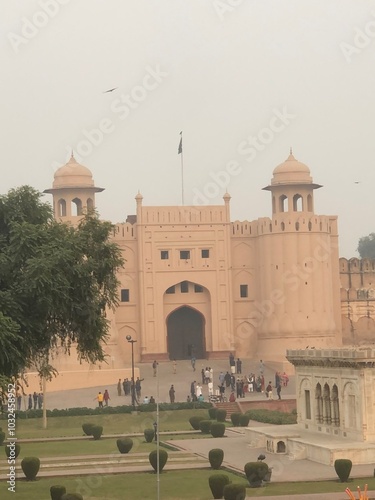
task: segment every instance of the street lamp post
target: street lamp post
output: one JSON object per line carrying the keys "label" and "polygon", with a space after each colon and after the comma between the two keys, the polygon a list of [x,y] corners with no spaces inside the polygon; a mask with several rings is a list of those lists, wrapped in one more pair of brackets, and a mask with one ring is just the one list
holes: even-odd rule
{"label": "street lamp post", "polygon": [[126,339],[130,344],[131,342],[132,352],[132,376],[131,393],[132,401],[133,411],[135,411],[135,386],[134,367],[134,343],[138,341],[134,340],[133,340],[131,336],[127,334]]}

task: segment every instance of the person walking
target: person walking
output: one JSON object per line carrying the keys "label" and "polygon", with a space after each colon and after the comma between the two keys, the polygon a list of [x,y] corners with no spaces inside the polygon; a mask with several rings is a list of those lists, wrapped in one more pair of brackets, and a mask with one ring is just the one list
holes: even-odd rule
{"label": "person walking", "polygon": [[155,359],[152,364],[153,372],[153,377],[156,377],[157,371],[157,362]]}
{"label": "person walking", "polygon": [[279,385],[277,387],[276,392],[277,390],[278,399],[281,400],[281,384],[279,381]]}
{"label": "person walking", "polygon": [[38,399],[38,395],[34,390],[33,397],[33,409],[35,410],[37,409]]}
{"label": "person walking", "polygon": [[176,374],[177,372],[177,363],[175,358],[173,361],[173,374]]}
{"label": "person walking", "polygon": [[42,409],[43,405],[43,393],[39,393],[38,396],[38,409]]}
{"label": "person walking", "polygon": [[28,409],[31,410],[33,406],[33,403],[32,396],[33,395],[29,394],[28,399]]}
{"label": "person walking", "polygon": [[174,385],[172,384],[169,390],[170,403],[174,403],[175,401],[175,392]]}
{"label": "person walking", "polygon": [[238,357],[236,364],[237,374],[242,374],[242,361]]}
{"label": "person walking", "polygon": [[140,379],[138,376],[137,379],[135,383],[135,389],[137,398],[140,399],[141,395],[141,382],[145,379]]}
{"label": "person walking", "polygon": [[195,401],[195,393],[196,381],[192,381],[194,382],[191,382],[190,392],[192,401]]}
{"label": "person walking", "polygon": [[93,399],[98,401],[98,404],[99,408],[103,408],[103,403],[104,395],[99,391],[98,395]]}
{"label": "person walking", "polygon": [[196,360],[195,356],[192,356],[191,360],[191,364],[194,372],[196,371],[195,364],[196,364]]}
{"label": "person walking", "polygon": [[108,406],[108,403],[110,398],[107,388],[104,393],[103,398],[105,405],[106,406]]}
{"label": "person walking", "polygon": [[273,393],[271,381],[270,380],[266,388],[266,394],[269,400],[273,400]]}
{"label": "person walking", "polygon": [[121,379],[119,379],[117,385],[117,390],[118,396],[121,396],[122,392],[122,386]]}

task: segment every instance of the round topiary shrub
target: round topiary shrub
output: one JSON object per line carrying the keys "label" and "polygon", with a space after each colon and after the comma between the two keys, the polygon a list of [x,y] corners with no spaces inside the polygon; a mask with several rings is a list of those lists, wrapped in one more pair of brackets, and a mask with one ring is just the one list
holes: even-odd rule
{"label": "round topiary shrub", "polygon": [[[161,472],[167,462],[168,458],[168,454],[166,450],[160,449],[159,452],[159,471]],[[157,450],[153,450],[149,455],[149,460],[151,465],[155,471],[156,473],[157,471]]]}
{"label": "round topiary shrub", "polygon": [[238,427],[239,425],[241,413],[239,412],[235,412],[230,415],[230,418],[232,422],[233,426]]}
{"label": "round topiary shrub", "polygon": [[96,426],[95,425],[94,423],[84,423],[83,425],[82,423],[82,428],[85,435],[90,436],[92,435],[92,428]]}
{"label": "round topiary shrub", "polygon": [[210,420],[201,420],[199,424],[199,427],[202,433],[207,434],[209,434],[211,429],[212,421]]}
{"label": "round topiary shrub", "polygon": [[219,422],[224,422],[226,418],[227,412],[225,409],[219,408],[218,410],[217,408],[216,419]]}
{"label": "round topiary shrub", "polygon": [[151,443],[153,440],[155,436],[155,432],[154,429],[148,428],[144,430],[144,436],[147,443]]}
{"label": "round topiary shrub", "polygon": [[223,461],[224,455],[224,453],[222,449],[211,449],[209,452],[208,458],[212,469],[219,469]]}
{"label": "round topiary shrub", "polygon": [[208,411],[210,419],[211,419],[215,420],[216,418],[217,409],[216,407],[212,407],[208,409]]}
{"label": "round topiary shrub", "polygon": [[334,463],[334,467],[337,474],[341,482],[347,482],[348,478],[349,478],[352,467],[352,461],[348,459],[336,459]]}
{"label": "round topiary shrub", "polygon": [[61,500],[83,500],[83,496],[77,493],[65,493],[61,498]]}
{"label": "round topiary shrub", "polygon": [[66,493],[66,489],[65,486],[59,485],[54,485],[50,487],[50,490],[51,500],[61,500],[62,496]]}
{"label": "round topiary shrub", "polygon": [[200,430],[200,426],[199,425],[202,420],[205,420],[205,417],[201,416],[192,416],[191,418],[190,416],[189,422],[195,431],[196,430]]}
{"label": "round topiary shrub", "polygon": [[246,489],[244,485],[233,483],[224,486],[223,494],[225,500],[245,500],[246,496]]}
{"label": "round topiary shrub", "polygon": [[239,423],[240,426],[243,427],[247,427],[250,421],[250,416],[247,414],[240,414]]}
{"label": "round topiary shrub", "polygon": [[269,471],[268,465],[265,462],[259,461],[255,462],[250,462],[246,464],[244,468],[245,474],[248,480],[251,487],[260,487],[262,484],[262,482]]}
{"label": "round topiary shrub", "polygon": [[35,479],[39,471],[40,467],[40,459],[36,457],[25,457],[21,462],[21,467],[25,476],[27,480],[32,481]]}
{"label": "round topiary shrub", "polygon": [[3,444],[6,436],[5,432],[1,431],[0,432],[0,447]]}
{"label": "round topiary shrub", "polygon": [[119,452],[123,454],[129,453],[133,446],[133,440],[130,438],[120,438],[119,440],[118,438],[116,442]]}
{"label": "round topiary shrub", "polygon": [[230,482],[228,476],[224,474],[215,474],[208,477],[209,485],[214,499],[221,499],[223,498],[223,494],[224,488]]}
{"label": "round topiary shrub", "polygon": [[221,422],[214,422],[211,424],[211,428],[210,431],[212,436],[216,438],[221,437],[223,437],[225,433],[225,428],[226,430],[225,424]]}
{"label": "round topiary shrub", "polygon": [[92,435],[94,439],[95,440],[99,440],[103,432],[103,428],[104,427],[95,425],[95,426],[92,427]]}
{"label": "round topiary shrub", "polygon": [[9,458],[16,459],[20,453],[21,447],[18,443],[13,444],[15,445],[9,446],[11,445],[6,445],[5,447],[5,451],[7,458]]}

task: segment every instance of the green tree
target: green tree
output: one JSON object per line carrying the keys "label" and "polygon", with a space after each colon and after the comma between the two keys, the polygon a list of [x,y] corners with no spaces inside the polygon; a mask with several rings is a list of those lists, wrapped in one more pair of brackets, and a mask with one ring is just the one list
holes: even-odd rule
{"label": "green tree", "polygon": [[361,258],[366,258],[375,259],[375,233],[372,233],[367,236],[362,237],[359,239],[357,251],[358,251]]}
{"label": "green tree", "polygon": [[110,241],[112,223],[100,221],[96,213],[92,212],[84,216],[77,227],[55,221],[49,204],[41,201],[41,193],[28,186],[23,186],[0,197],[0,374],[7,376],[16,376],[26,368],[34,365],[45,377],[53,368],[45,362],[56,347],[63,347],[68,353],[72,343],[76,346],[79,358],[91,362],[104,361],[103,343],[109,335],[105,309],[117,306],[117,271],[124,263],[118,245]]}

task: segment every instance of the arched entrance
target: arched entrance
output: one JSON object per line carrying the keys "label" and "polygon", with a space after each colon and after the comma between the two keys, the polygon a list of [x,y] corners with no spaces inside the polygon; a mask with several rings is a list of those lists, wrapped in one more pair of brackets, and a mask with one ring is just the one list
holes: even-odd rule
{"label": "arched entrance", "polygon": [[204,316],[196,310],[186,306],[184,306],[171,313],[167,319],[167,340],[169,359],[190,359],[193,355],[197,358],[205,358]]}

